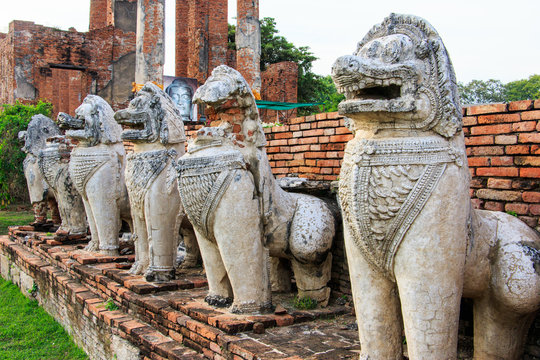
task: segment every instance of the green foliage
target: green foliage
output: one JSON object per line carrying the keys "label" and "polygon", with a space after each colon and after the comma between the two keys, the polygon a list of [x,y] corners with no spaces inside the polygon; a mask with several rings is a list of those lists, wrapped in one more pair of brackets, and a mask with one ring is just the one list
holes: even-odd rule
{"label": "green foliage", "polygon": [[4,207],[8,204],[14,202],[24,202],[28,201],[28,195],[22,165],[25,155],[20,149],[22,145],[18,142],[18,132],[26,129],[33,115],[42,114],[46,116],[50,116],[52,111],[52,105],[41,101],[34,105],[25,105],[18,102],[14,105],[6,104],[2,105],[3,109],[0,113],[0,207]]}
{"label": "green foliage", "polygon": [[116,310],[120,309],[119,308],[113,300],[114,299],[110,298],[106,301],[105,306],[106,310],[112,311]]}
{"label": "green foliage", "polygon": [[477,80],[473,80],[467,84],[459,83],[458,86],[462,105],[473,104],[509,102],[523,100],[534,100],[540,98],[540,75],[531,75],[528,79],[524,79],[503,84],[501,81],[492,79],[487,81]]}
{"label": "green foliage", "polygon": [[[284,61],[290,61],[295,62],[298,66],[298,102],[303,103],[312,103],[321,102],[325,105],[298,109],[298,115],[307,115],[324,111],[337,111],[337,105],[344,97],[338,94],[330,76],[321,76],[312,72],[312,64],[317,58],[310,50],[309,46],[303,46],[297,47],[283,36],[278,35],[275,18],[267,17],[260,20],[261,32],[261,58],[260,65],[261,71],[264,71],[269,65]],[[234,50],[235,46],[234,38],[236,30],[235,25],[229,25],[228,39],[229,41],[228,47]]]}
{"label": "green foliage", "polygon": [[459,83],[458,86],[462,105],[505,102],[506,99],[505,94],[505,88],[503,83],[498,80],[491,79],[487,81],[477,80],[473,80],[467,84]]}
{"label": "green foliage", "polygon": [[317,306],[317,301],[309,297],[304,297],[300,298],[299,296],[295,296],[293,303],[294,307],[301,310],[306,310],[315,309]]}
{"label": "green foliage", "polygon": [[540,75],[531,75],[528,79],[524,79],[507,83],[505,86],[506,94],[506,101],[533,100],[540,98]]}
{"label": "green foliage", "polygon": [[28,293],[32,296],[35,297],[37,293],[38,289],[38,287],[36,283],[33,283],[33,284],[32,288],[28,289]]}
{"label": "green foliage", "polygon": [[13,283],[0,279],[0,359],[25,360],[66,360],[87,359],[86,354],[73,343],[69,336],[59,324],[39,306],[36,300],[28,300]]}
{"label": "green foliage", "polygon": [[510,210],[509,210],[505,212],[508,214],[516,217],[518,216],[517,212]]}
{"label": "green foliage", "polygon": [[28,224],[34,221],[34,213],[31,211],[12,211],[2,210],[0,213],[0,235],[8,235],[8,226],[23,225]]}

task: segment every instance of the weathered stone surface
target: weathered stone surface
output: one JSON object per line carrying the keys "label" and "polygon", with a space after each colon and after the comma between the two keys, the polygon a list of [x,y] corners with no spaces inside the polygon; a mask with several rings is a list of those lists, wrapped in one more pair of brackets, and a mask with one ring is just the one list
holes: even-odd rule
{"label": "weathered stone surface", "polygon": [[[455,76],[443,43],[434,29],[423,19],[413,16],[391,14],[383,23],[373,27],[360,43],[354,55],[339,58],[333,66],[332,74],[337,87],[347,98],[339,106],[340,114],[351,118],[350,128],[355,137],[347,145],[340,175],[339,194],[344,220],[345,242],[362,346],[361,358],[401,359],[402,351],[400,317],[404,323],[409,357],[415,359],[448,359],[457,357],[457,329],[461,294],[475,298],[475,357],[519,358],[522,351],[520,341],[511,342],[526,336],[526,326],[518,328],[512,324],[530,320],[540,305],[540,277],[534,269],[538,259],[540,240],[525,224],[507,214],[471,211],[469,200],[469,180]],[[481,193],[490,198],[497,196],[517,196],[515,192],[487,190]],[[484,133],[497,133],[503,125],[491,125]],[[515,278],[511,266],[520,274]]]}
{"label": "weathered stone surface", "polygon": [[165,9],[165,0],[137,0],[137,30],[135,76],[135,82],[138,84],[144,84],[148,82],[154,82],[158,84],[163,84],[164,45]]}
{"label": "weathered stone surface", "polygon": [[185,153],[185,142],[184,127],[180,113],[171,98],[157,86],[148,82],[137,94],[127,109],[118,111],[114,119],[127,128],[122,133],[123,139],[134,143],[134,152],[127,157],[126,178],[134,224],[134,232],[136,251],[136,261],[131,270],[133,274],[145,274],[148,281],[168,281],[174,278],[175,271],[176,249],[178,245],[178,235],[183,215],[183,211],[179,196],[174,165],[176,160]]}
{"label": "weathered stone surface", "polygon": [[59,113],[58,120],[61,127],[67,129],[66,136],[79,142],[72,153],[68,171],[74,183],[74,187],[82,197],[92,237],[92,241],[85,250],[92,251],[99,251],[104,254],[111,255],[118,255],[119,241],[118,235],[120,230],[121,219],[131,224],[128,198],[123,174],[125,166],[125,151],[120,137],[121,127],[113,120],[114,112],[108,103],[97,95],[88,95],[76,110],[76,117],[63,113]]}
{"label": "weathered stone surface", "polygon": [[75,188],[73,180],[68,171],[70,156],[73,146],[69,140],[60,134],[47,139],[47,145],[39,152],[38,161],[38,165],[41,173],[57,201],[60,215],[62,222],[60,227],[57,231],[61,234],[69,234],[74,235],[85,234],[87,226],[82,198]]}
{"label": "weathered stone surface", "polygon": [[219,127],[200,128],[194,141],[189,144],[187,153],[179,162],[178,169],[180,194],[187,214],[195,229],[209,281],[209,295],[207,299],[210,303],[228,305],[228,299],[233,299],[232,312],[257,312],[270,307],[270,281],[268,271],[268,255],[291,260],[300,296],[310,296],[325,306],[328,300],[329,290],[326,285],[330,277],[331,256],[329,252],[334,234],[334,219],[327,205],[317,198],[302,194],[293,194],[283,191],[273,177],[264,148],[265,140],[253,95],[246,82],[238,72],[225,66],[214,69],[212,76],[195,93],[195,102],[207,105],[211,119],[220,122]]}
{"label": "weathered stone surface", "polygon": [[26,131],[19,132],[18,137],[20,142],[24,145],[22,149],[27,155],[23,163],[23,168],[31,201],[35,215],[35,224],[44,224],[47,220],[47,205],[49,205],[54,220],[60,220],[54,217],[59,218],[58,210],[53,191],[49,191],[49,187],[38,165],[38,159],[40,151],[46,147],[46,141],[48,137],[59,135],[60,131],[57,125],[49,118],[43,115],[39,114],[33,116],[28,126]]}

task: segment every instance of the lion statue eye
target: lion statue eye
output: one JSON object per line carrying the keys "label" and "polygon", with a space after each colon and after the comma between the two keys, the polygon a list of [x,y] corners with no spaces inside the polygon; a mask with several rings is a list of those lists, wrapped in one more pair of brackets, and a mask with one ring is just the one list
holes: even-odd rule
{"label": "lion statue eye", "polygon": [[384,52],[382,56],[384,61],[388,63],[394,63],[398,61],[401,54],[402,48],[402,43],[399,41],[392,41],[385,46]]}
{"label": "lion statue eye", "polygon": [[367,56],[371,58],[374,58],[378,56],[378,54],[380,46],[379,42],[373,42],[370,46],[367,51]]}

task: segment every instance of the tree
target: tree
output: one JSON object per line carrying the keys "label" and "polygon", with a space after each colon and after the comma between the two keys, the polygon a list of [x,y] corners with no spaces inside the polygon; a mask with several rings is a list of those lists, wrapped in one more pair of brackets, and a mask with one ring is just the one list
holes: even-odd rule
{"label": "tree", "polygon": [[458,86],[462,105],[473,104],[491,103],[504,102],[506,99],[505,88],[503,83],[498,80],[491,79],[487,81],[477,80],[473,80],[467,84],[459,83]]}
{"label": "tree", "polygon": [[[324,102],[326,108],[336,109],[338,105],[330,102],[344,98],[337,93],[334,85],[329,76],[325,77],[312,73],[312,63],[317,59],[310,50],[308,46],[297,47],[292,43],[278,33],[275,19],[270,17],[266,17],[260,20],[261,32],[261,56],[260,67],[262,72],[271,64],[286,61],[292,61],[298,64],[298,102],[307,103]],[[321,112],[322,107],[316,106],[317,107],[301,108],[298,109],[298,115],[306,115]],[[236,29],[234,25],[229,25],[229,48],[235,48],[234,37]]]}
{"label": "tree", "polygon": [[14,105],[2,105],[3,109],[0,116],[0,207],[3,207],[11,202],[19,202],[28,201],[28,194],[24,175],[22,165],[25,155],[20,149],[22,146],[18,140],[18,135],[19,131],[26,130],[32,116],[38,114],[42,114],[46,116],[50,116],[52,111],[52,105],[41,101],[34,105],[24,105],[18,102]]}
{"label": "tree", "polygon": [[491,79],[487,81],[477,80],[473,80],[467,84],[459,83],[458,86],[462,105],[473,104],[507,102],[523,100],[534,100],[540,98],[540,75],[531,75],[528,79],[524,79],[511,82],[504,84],[500,81]]}
{"label": "tree", "polygon": [[506,94],[506,101],[533,100],[540,98],[540,75],[531,75],[528,79],[524,79],[507,83],[505,86]]}

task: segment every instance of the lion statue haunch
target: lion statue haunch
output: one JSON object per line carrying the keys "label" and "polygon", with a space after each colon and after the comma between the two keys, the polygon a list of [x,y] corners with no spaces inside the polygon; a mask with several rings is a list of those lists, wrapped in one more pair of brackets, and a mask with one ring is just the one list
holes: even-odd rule
{"label": "lion statue haunch", "polygon": [[33,209],[35,218],[34,224],[39,226],[46,223],[47,219],[47,206],[51,211],[51,216],[54,224],[60,224],[60,218],[56,201],[53,194],[43,176],[39,168],[38,162],[39,152],[45,148],[47,138],[61,134],[59,128],[51,119],[46,116],[41,114],[33,115],[29,123],[26,131],[20,131],[18,135],[19,141],[23,146],[21,150],[26,154],[23,167],[30,199]]}
{"label": "lion statue haunch", "polygon": [[64,236],[69,235],[74,236],[85,235],[87,231],[87,226],[82,198],[75,188],[73,180],[69,173],[70,156],[73,146],[69,140],[64,135],[55,135],[47,139],[45,147],[39,152],[38,163],[41,174],[52,192],[57,202],[62,224],[55,234]]}
{"label": "lion statue haunch", "polygon": [[115,120],[126,127],[121,138],[134,144],[134,152],[127,157],[126,178],[133,218],[136,255],[136,261],[130,271],[134,274],[145,274],[147,281],[167,281],[173,279],[175,275],[176,250],[180,225],[184,215],[179,196],[175,168],[176,160],[185,153],[185,140],[184,127],[179,111],[169,96],[153,83],[146,83],[130,103],[127,109],[116,112]]}
{"label": "lion statue haunch", "polygon": [[[219,126],[201,128],[188,147],[188,153],[178,161],[179,192],[187,215],[194,227],[208,278],[209,292],[206,300],[210,305],[225,306],[232,304],[230,311],[237,313],[255,313],[268,310],[271,305],[269,256],[291,260],[300,297],[309,296],[323,305],[327,303],[330,290],[326,285],[330,278],[331,256],[330,250],[335,230],[333,216],[324,202],[312,196],[289,193],[282,190],[272,174],[264,146],[266,143],[254,97],[248,85],[239,72],[223,65],[214,69],[207,82],[196,91],[193,101],[207,105],[208,117],[221,122]],[[278,263],[272,262],[274,269],[279,269]]]}
{"label": "lion statue haunch", "polygon": [[540,244],[538,236],[517,219],[505,214],[471,210],[469,195],[469,176],[462,129],[461,110],[453,67],[441,39],[430,24],[418,17],[391,14],[383,23],[375,26],[359,44],[354,55],[340,57],[333,66],[332,75],[337,88],[347,99],[338,105],[340,114],[345,115],[354,137],[347,145],[340,174],[339,197],[343,214],[345,242],[362,348],[361,359],[402,359],[402,319],[405,329],[409,358],[414,359],[455,359],[461,294],[475,298],[475,359],[517,359],[522,349],[521,342],[540,302],[539,254]]}
{"label": "lion statue haunch", "polygon": [[125,151],[120,137],[121,128],[114,120],[114,113],[108,102],[96,95],[88,95],[75,111],[75,117],[60,112],[57,119],[61,127],[67,129],[66,136],[78,142],[72,153],[69,169],[75,187],[82,197],[92,237],[85,250],[94,251],[109,255],[118,255],[119,241],[119,234],[122,219],[131,224],[129,205],[123,172],[125,165]]}

